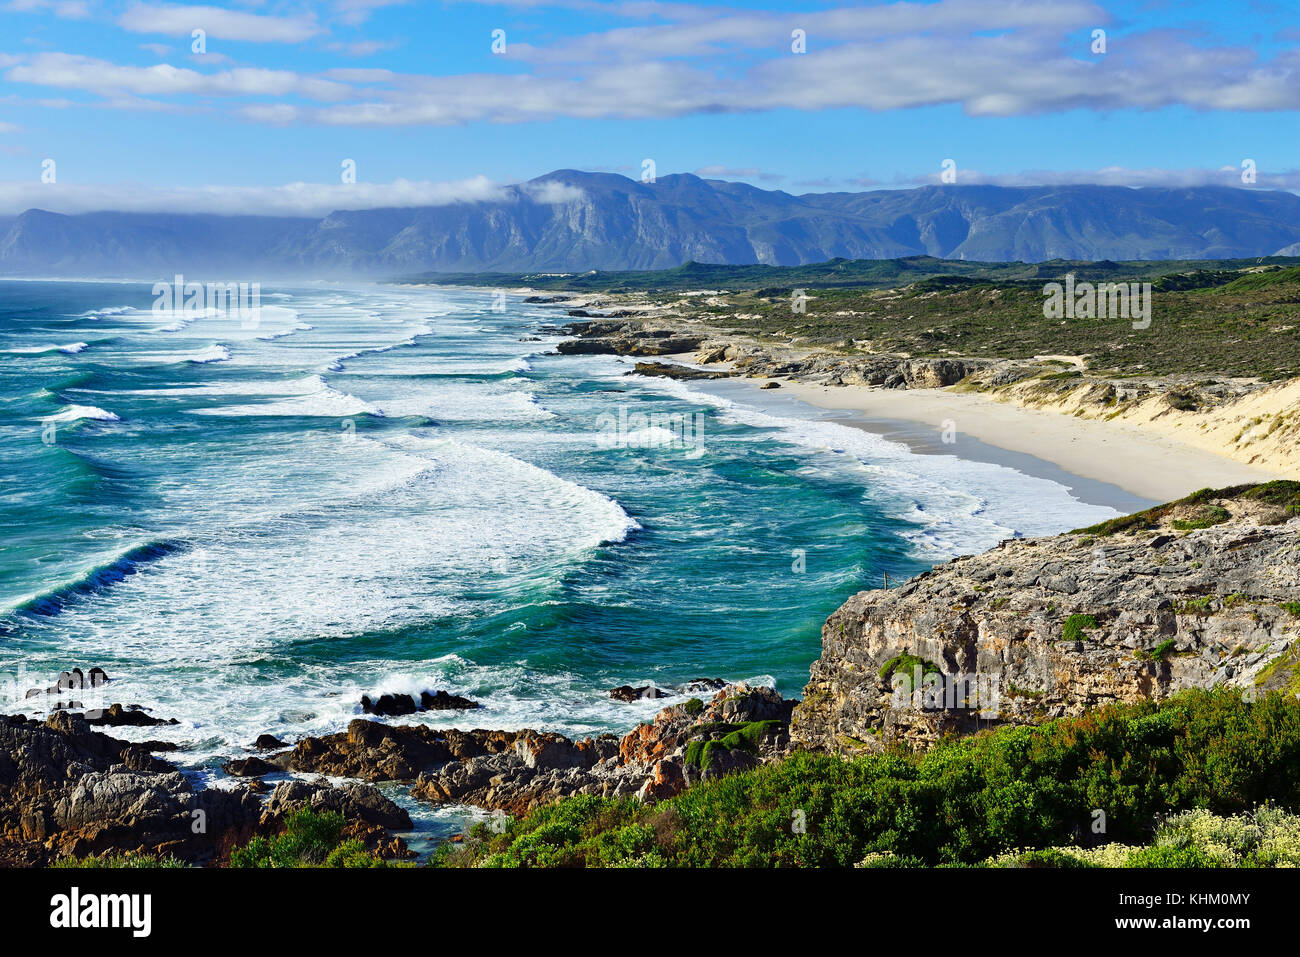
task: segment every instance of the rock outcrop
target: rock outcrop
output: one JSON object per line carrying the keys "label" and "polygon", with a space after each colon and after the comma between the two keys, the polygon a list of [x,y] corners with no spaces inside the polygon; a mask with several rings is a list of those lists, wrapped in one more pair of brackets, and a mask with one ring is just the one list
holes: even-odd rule
{"label": "rock outcrop", "polygon": [[261,813],[259,800],[245,791],[197,790],[189,778],[142,747],[93,731],[82,715],[59,711],[42,723],[19,716],[0,716],[0,842],[8,847],[7,855],[21,851],[31,863],[46,863],[58,857],[113,851],[169,854],[195,861],[214,856],[233,839],[251,834]]}
{"label": "rock outcrop", "polygon": [[698,698],[660,711],[652,723],[640,725],[620,739],[610,734],[574,743],[557,735],[544,736],[522,731],[513,748],[452,763],[419,776],[411,794],[432,803],[466,803],[516,814],[578,793],[614,797],[636,795],[649,802],[672,797],[699,780],[720,776],[784,755],[789,748],[788,723],[794,703],[768,688],[740,684],[724,687],[707,704]]}
{"label": "rock outcrop", "polygon": [[660,362],[636,363],[634,374],[682,379],[706,379],[740,375],[756,378],[790,377],[826,385],[860,385],[899,389],[942,388],[978,375],[982,384],[1006,384],[1037,375],[1044,369],[1039,363],[975,358],[918,358],[886,353],[849,353],[767,344],[759,345],[747,337],[727,334],[688,319],[646,315],[616,319],[607,318],[571,323],[558,331],[576,337],[557,344],[560,354],[607,354],[633,356],[656,356],[691,352],[699,365],[728,363],[726,372]]}
{"label": "rock outcrop", "polygon": [[[641,725],[625,736],[603,735],[576,741],[550,732],[438,729],[425,726],[392,726],[363,719],[353,720],[345,733],[306,738],[271,762],[287,770],[356,778],[367,781],[413,781],[412,796],[437,804],[469,804],[516,813],[574,794],[639,795],[652,800],[674,795],[694,781],[758,763],[784,753],[788,747],[788,721],[794,704],[771,689],[740,684],[723,687],[708,703],[696,698],[660,711],[652,723]],[[698,686],[708,687],[712,682],[702,678]]]}
{"label": "rock outcrop", "polygon": [[[563,333],[577,337],[557,344],[557,351],[562,354],[610,354],[636,356],[656,356],[693,352],[701,347],[707,337],[701,333],[693,333],[674,323],[659,320],[631,319],[593,319],[589,321],[572,323],[564,327]],[[581,312],[573,309],[570,315]]]}
{"label": "rock outcrop", "polygon": [[400,693],[384,693],[373,699],[368,695],[363,695],[360,704],[365,713],[387,716],[401,716],[429,710],[467,710],[479,708],[480,704],[462,696],[450,694],[442,689],[434,693],[423,691],[417,701],[413,695]]}
{"label": "rock outcrop", "polygon": [[[382,856],[409,857],[405,844],[387,831],[412,827],[407,814],[372,787],[356,783],[339,787],[295,781],[280,782],[271,793],[265,808],[257,792],[267,788],[201,788],[191,777],[150,753],[151,744],[133,744],[93,730],[84,715],[60,710],[42,722],[19,716],[0,716],[0,866],[41,866],[67,856],[113,853],[171,856],[196,864],[224,858],[231,848],[255,835],[279,831],[286,811],[304,805],[343,814],[348,836],[357,837]],[[278,770],[254,757],[234,764],[243,775]]]}
{"label": "rock outcrop", "polygon": [[894,589],[860,592],[830,616],[823,629],[823,650],[793,717],[791,735],[798,746],[841,752],[877,749],[894,739],[925,745],[947,734],[1079,714],[1106,703],[1158,699],[1182,689],[1221,684],[1270,690],[1293,682],[1300,616],[1300,482],[1277,482],[1209,492],[1087,529],[1048,538],[1009,540],[982,555],[959,557]]}

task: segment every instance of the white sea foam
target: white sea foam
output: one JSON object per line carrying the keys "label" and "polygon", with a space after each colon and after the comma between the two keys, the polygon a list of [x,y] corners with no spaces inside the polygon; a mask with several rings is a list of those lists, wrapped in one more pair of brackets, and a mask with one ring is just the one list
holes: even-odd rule
{"label": "white sea foam", "polygon": [[921,454],[873,432],[831,421],[778,416],[693,388],[678,380],[654,380],[656,390],[671,392],[692,403],[715,407],[723,420],[770,430],[781,441],[846,457],[870,477],[867,494],[891,515],[918,527],[906,536],[925,554],[939,558],[990,547],[1009,537],[1052,534],[1064,527],[1075,527],[1118,515],[1114,509],[1082,503],[1063,485],[1000,465],[961,459],[954,455]]}
{"label": "white sea foam", "polygon": [[388,417],[427,416],[440,421],[456,422],[463,421],[536,421],[554,418],[554,414],[542,407],[533,393],[519,389],[425,380],[406,389],[402,396],[379,400],[376,404]]}
{"label": "white sea foam", "polygon": [[196,364],[202,364],[227,361],[232,357],[228,348],[221,344],[213,344],[193,354],[184,357],[184,361]]}
{"label": "white sea foam", "polygon": [[0,352],[13,355],[38,355],[57,352],[67,354],[76,354],[88,348],[88,342],[75,342],[62,345],[51,344],[42,346],[22,347],[0,350]]}
{"label": "white sea foam", "polygon": [[[551,581],[596,546],[622,539],[638,525],[613,499],[502,452],[460,442],[406,436],[394,443],[355,436],[349,443],[307,432],[294,458],[313,460],[313,475],[326,463],[342,480],[315,498],[301,493],[279,501],[299,507],[273,516],[243,510],[226,514],[202,543],[151,562],[147,574],[129,576],[75,602],[44,624],[58,629],[60,657],[156,660],[164,620],[168,660],[184,662],[186,674],[204,676],[193,682],[127,675],[116,691],[183,722],[153,730],[193,746],[181,756],[188,762],[233,752],[263,731],[290,729],[294,735],[339,730],[356,714],[361,693],[386,687],[404,674],[412,690],[443,688],[458,693],[487,691],[494,724],[559,719],[565,709],[546,690],[567,688],[585,701],[563,726],[575,730],[583,720],[618,720],[607,699],[577,675],[538,674],[515,685],[510,668],[481,668],[466,659],[394,660],[349,653],[341,660],[294,652],[301,643],[345,642],[424,622],[432,630],[444,616],[504,612],[464,598],[466,578],[503,567],[509,575]],[[248,679],[269,661],[283,662],[286,678],[274,685]],[[245,492],[260,476],[253,470],[231,479]],[[284,481],[282,464],[265,477]]]}
{"label": "white sea foam", "polygon": [[72,404],[64,407],[60,412],[44,418],[43,421],[64,422],[71,422],[81,420],[110,421],[121,421],[118,415],[98,407]]}
{"label": "white sea foam", "polygon": [[[629,533],[641,527],[614,499],[503,452],[448,439],[434,439],[407,434],[392,438],[387,445],[433,461],[440,467],[441,485],[458,477],[473,483],[488,481],[495,487],[493,494],[501,497],[503,508],[502,521],[510,521],[512,512],[521,516],[533,511],[518,501],[522,490],[531,495],[540,495],[547,515],[571,523],[569,542],[573,547],[588,548],[607,543],[623,541]],[[507,503],[516,502],[512,510]]]}
{"label": "white sea foam", "polygon": [[247,383],[239,392],[245,394],[285,395],[291,397],[274,402],[192,410],[195,414],[219,416],[294,416],[343,418],[360,415],[384,416],[384,412],[350,394],[333,389],[318,374],[284,382]]}
{"label": "white sea foam", "polygon": [[407,348],[416,346],[420,337],[430,335],[433,331],[432,327],[426,325],[420,327],[414,334],[400,341],[360,350],[336,357],[328,364],[325,371],[336,372],[344,372],[346,363],[368,356],[380,355],[396,349]]}
{"label": "white sea foam", "polygon": [[303,323],[299,323],[291,329],[273,332],[268,334],[257,336],[257,339],[264,341],[272,341],[286,337],[302,331],[312,331],[315,327],[309,324]]}

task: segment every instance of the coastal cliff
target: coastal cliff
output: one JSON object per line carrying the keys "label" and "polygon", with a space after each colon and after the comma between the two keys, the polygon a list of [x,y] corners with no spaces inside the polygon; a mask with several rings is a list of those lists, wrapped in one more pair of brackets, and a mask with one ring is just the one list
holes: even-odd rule
{"label": "coastal cliff", "polygon": [[791,736],[796,746],[842,753],[880,750],[893,741],[925,746],[949,734],[1084,714],[1104,704],[1159,700],[1187,688],[1236,687],[1250,695],[1294,684],[1300,605],[1300,483],[1280,481],[1195,494],[1177,502],[1055,537],[1009,540],[981,555],[956,558],[893,589],[858,592],[828,618],[822,633],[823,649],[792,720]]}
{"label": "coastal cliff", "polygon": [[[904,833],[871,815],[881,805],[838,783],[824,792],[845,807],[817,810],[807,781],[864,766],[837,756],[891,762],[889,775],[927,768],[929,745],[993,727],[1031,725],[1044,742],[1061,741],[1076,762],[1045,775],[1087,788],[1089,770],[1102,752],[1126,768],[1150,715],[1163,708],[1188,740],[1221,740],[1217,746],[1254,754],[1259,736],[1283,733],[1289,744],[1254,769],[1241,765],[1242,788],[1204,791],[1194,802],[1176,781],[1184,760],[1168,762],[1168,796],[1132,809],[1114,796],[1120,838],[1141,841],[1153,813],[1210,803],[1217,813],[1237,813],[1266,798],[1300,806],[1276,790],[1300,746],[1300,481],[1280,481],[1205,492],[1056,537],[1010,540],[979,556],[962,556],[891,589],[859,592],[828,618],[803,701],[796,704],[771,689],[701,681],[715,692],[665,709],[621,738],[571,740],[550,732],[436,729],[355,719],[345,733],[303,738],[292,746],[266,735],[253,748],[267,755],[229,762],[226,771],[251,781],[234,788],[201,788],[175,766],[152,755],[163,742],[129,743],[92,730],[85,717],[60,706],[43,723],[19,716],[0,718],[0,866],[43,865],[70,856],[125,853],[194,863],[274,858],[276,842],[303,809],[337,815],[341,844],[368,865],[415,856],[395,832],[412,827],[408,814],[376,790],[374,782],[404,782],[415,800],[435,805],[471,804],[521,818],[487,838],[469,837],[464,851],[470,861],[555,813],[595,816],[582,825],[635,820],[634,848],[643,864],[675,859],[703,831],[679,829],[691,803],[744,798],[781,805],[774,820],[851,820],[854,840],[827,831],[814,848],[797,831],[762,826],[778,849],[733,860],[736,847],[750,847],[754,834],[724,841],[728,862],[855,863],[864,853],[904,853],[919,861],[979,861],[1008,849],[1070,841],[1082,803],[1094,798],[1070,797],[1046,829],[1030,821],[962,847],[956,839],[888,836]],[[998,733],[951,742],[967,760],[1008,763],[1023,759],[1012,738]],[[32,694],[61,696],[77,676],[64,675],[55,686]],[[129,709],[109,709],[111,723],[140,723]],[[954,789],[936,777],[933,801],[949,800]],[[1164,756],[1171,746],[1161,734],[1143,744]]]}

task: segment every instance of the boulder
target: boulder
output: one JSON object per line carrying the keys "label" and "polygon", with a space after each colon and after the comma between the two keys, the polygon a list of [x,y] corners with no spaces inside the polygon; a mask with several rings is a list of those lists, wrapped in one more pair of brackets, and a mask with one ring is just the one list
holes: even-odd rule
{"label": "boulder", "polygon": [[97,712],[93,711],[87,714],[87,723],[94,726],[132,726],[137,727],[178,724],[177,719],[164,719],[152,717],[139,705],[129,705],[125,707],[119,703],[114,703],[107,708]]}
{"label": "boulder", "polygon": [[266,801],[265,812],[270,818],[282,817],[287,811],[306,806],[318,812],[336,812],[349,821],[361,821],[367,824],[393,830],[409,830],[414,826],[408,813],[386,797],[375,787],[354,782],[335,787],[308,783],[297,779],[277,784]]}
{"label": "boulder", "polygon": [[624,685],[610,690],[609,694],[612,699],[624,702],[628,702],[645,699],[655,699],[668,696],[663,692],[651,685],[635,687]]}
{"label": "boulder", "polygon": [[457,695],[453,695],[441,690],[431,694],[427,691],[421,693],[420,706],[422,710],[467,710],[482,707],[479,703],[467,698]]}
{"label": "boulder", "polygon": [[383,716],[400,716],[414,714],[417,710],[416,702],[409,694],[382,694],[376,700],[367,695],[363,695],[360,702],[362,709],[365,713]]}
{"label": "boulder", "polygon": [[223,765],[223,769],[227,774],[240,777],[260,777],[278,770],[277,767],[254,755],[253,757],[232,760]]}

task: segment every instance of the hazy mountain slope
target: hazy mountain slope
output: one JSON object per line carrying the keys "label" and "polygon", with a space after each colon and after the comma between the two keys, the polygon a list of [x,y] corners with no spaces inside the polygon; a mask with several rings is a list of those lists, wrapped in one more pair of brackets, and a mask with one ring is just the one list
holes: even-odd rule
{"label": "hazy mountain slope", "polygon": [[188,268],[215,271],[246,272],[264,259],[270,247],[293,236],[301,239],[314,224],[313,220],[266,217],[120,213],[97,213],[69,216],[31,209],[12,220],[0,237],[0,273],[13,275],[116,276],[158,276],[163,279]]}
{"label": "hazy mountain slope", "polygon": [[[419,272],[642,270],[676,267],[685,262],[798,265],[836,259],[884,259],[919,255],[982,261],[1094,260],[1251,257],[1269,255],[1300,243],[1300,197],[1285,192],[1215,187],[1182,188],[937,186],[856,193],[793,194],[679,174],[648,184],[614,174],[562,170],[505,190],[502,199],[427,207],[336,211],[321,219],[196,215],[96,213],[70,217],[36,210],[0,222],[0,275],[164,275],[178,271],[222,271],[255,277],[296,275],[381,276]],[[567,187],[563,202],[545,201],[557,186]]]}

